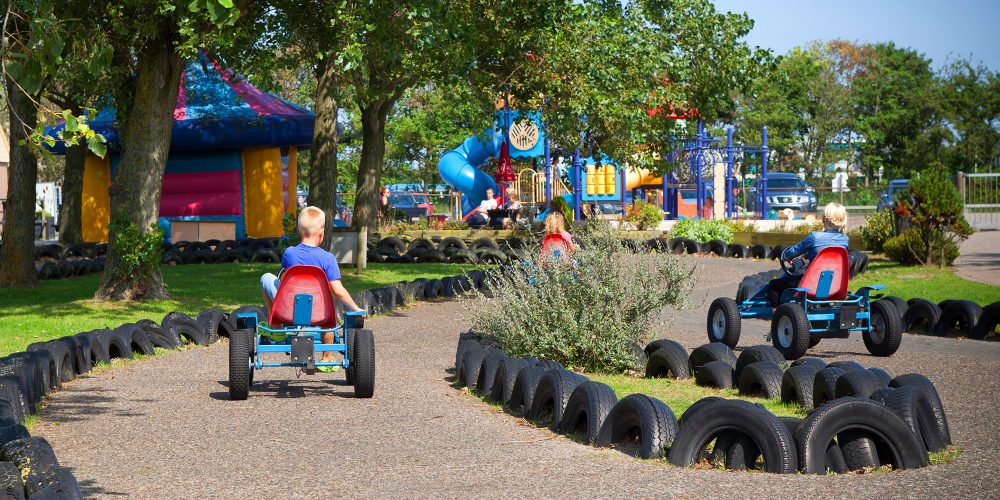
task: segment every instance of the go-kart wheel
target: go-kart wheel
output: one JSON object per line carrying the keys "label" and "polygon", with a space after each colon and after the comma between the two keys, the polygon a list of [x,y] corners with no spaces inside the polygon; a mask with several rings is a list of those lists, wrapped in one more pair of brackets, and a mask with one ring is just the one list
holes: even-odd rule
{"label": "go-kart wheel", "polygon": [[810,337],[809,348],[812,348],[819,344],[822,339],[822,334],[818,333],[811,333]]}
{"label": "go-kart wheel", "polygon": [[876,301],[870,303],[870,318],[868,330],[863,333],[863,340],[868,351],[874,356],[892,356],[900,346],[902,338],[902,323],[900,314],[896,308],[891,302]]}
{"label": "go-kart wheel", "polygon": [[741,317],[736,302],[732,299],[728,297],[719,297],[713,301],[709,308],[707,322],[707,329],[709,341],[722,343],[731,348],[735,348],[739,342],[741,331]]}
{"label": "go-kart wheel", "polygon": [[805,312],[799,304],[793,303],[786,303],[780,305],[774,312],[771,325],[771,338],[773,346],[780,351],[786,360],[794,360],[803,356],[808,349],[811,341],[810,325]]}
{"label": "go-kart wheel", "polygon": [[356,376],[356,370],[354,346],[356,345],[355,335],[358,330],[353,328],[347,329],[346,338],[346,355],[350,365],[345,370],[345,374],[346,382],[350,385],[354,385]]}
{"label": "go-kart wheel", "polygon": [[254,337],[253,331],[248,329],[240,329],[233,332],[230,338],[229,351],[229,391],[231,400],[243,400],[247,399],[254,369],[252,356]]}
{"label": "go-kart wheel", "polygon": [[375,383],[375,349],[373,333],[369,330],[362,329],[356,331],[354,338],[356,343],[354,349],[355,358],[352,362],[356,369],[354,382],[355,392],[355,396],[359,398],[370,398],[373,396]]}

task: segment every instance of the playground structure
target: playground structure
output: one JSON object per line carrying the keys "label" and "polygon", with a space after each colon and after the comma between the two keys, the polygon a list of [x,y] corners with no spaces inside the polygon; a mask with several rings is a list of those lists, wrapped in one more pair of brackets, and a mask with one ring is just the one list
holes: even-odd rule
{"label": "playground structure", "polygon": [[[263,92],[207,54],[203,53],[187,63],[181,77],[168,159],[163,179],[158,222],[168,241],[273,237],[283,235],[282,221],[285,214],[296,213],[297,151],[310,147],[313,131],[313,114],[277,96]],[[110,152],[103,158],[88,153],[85,160],[81,214],[83,239],[89,242],[107,242],[110,217],[110,188],[121,160],[116,108],[105,107],[89,122],[92,129],[106,137]],[[64,123],[47,129],[46,133],[55,136]],[[63,144],[58,141],[52,152],[64,154]]]}
{"label": "playground structure", "polygon": [[[467,139],[460,146],[445,153],[439,163],[439,172],[444,181],[461,194],[460,215],[466,216],[485,199],[486,189],[492,189],[503,202],[505,189],[510,186],[516,189],[523,204],[550,206],[554,197],[561,197],[573,208],[575,221],[582,218],[584,204],[621,203],[623,210],[629,200],[647,198],[647,191],[658,190],[665,221],[686,218],[732,218],[750,215],[739,209],[736,193],[740,187],[736,169],[759,154],[762,177],[767,178],[767,129],[762,128],[762,144],[758,146],[735,145],[733,141],[733,130],[728,128],[724,146],[720,138],[712,137],[699,119],[695,136],[671,136],[668,160],[676,167],[669,174],[662,175],[620,164],[610,158],[586,156],[578,149],[570,151],[553,146],[537,113],[523,113],[504,107],[497,114],[496,124],[493,129]],[[763,218],[767,213],[766,180],[763,189],[753,194],[757,197],[755,218]],[[498,176],[494,178],[479,168],[492,158],[498,158]],[[534,165],[512,173],[510,159],[529,159]]]}

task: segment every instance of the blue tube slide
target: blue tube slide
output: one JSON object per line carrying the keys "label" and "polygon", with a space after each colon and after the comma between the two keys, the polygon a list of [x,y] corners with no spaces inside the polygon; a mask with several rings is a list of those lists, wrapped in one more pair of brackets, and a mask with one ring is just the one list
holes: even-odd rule
{"label": "blue tube slide", "polygon": [[485,143],[477,136],[468,137],[460,146],[445,153],[439,161],[439,173],[445,182],[464,195],[462,199],[462,213],[465,217],[486,198],[486,189],[493,189],[496,194],[498,190],[497,184],[491,176],[478,168],[491,158],[495,157],[499,154],[502,141],[502,131],[487,131]]}

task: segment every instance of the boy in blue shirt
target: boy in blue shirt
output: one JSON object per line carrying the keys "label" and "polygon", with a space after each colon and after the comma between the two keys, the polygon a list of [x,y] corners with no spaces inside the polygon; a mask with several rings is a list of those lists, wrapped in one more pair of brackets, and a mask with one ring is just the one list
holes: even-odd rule
{"label": "boy in blue shirt", "polygon": [[[838,203],[832,202],[825,206],[823,218],[824,231],[814,231],[797,244],[787,248],[782,252],[781,259],[789,261],[805,254],[806,261],[814,259],[821,249],[832,246],[838,246],[848,249],[849,238],[843,232],[847,223],[847,216],[846,209]],[[802,276],[785,275],[769,282],[770,286],[769,298],[772,306],[777,308],[781,294],[784,290],[798,286]]]}
{"label": "boy in blue shirt", "polygon": [[[325,232],[325,213],[317,207],[309,206],[302,209],[298,217],[297,225],[301,243],[285,250],[281,260],[282,271],[296,265],[309,265],[318,267],[324,271],[328,279],[333,297],[341,302],[351,311],[361,310],[341,282],[341,275],[336,258],[329,252],[320,248]],[[279,284],[279,278],[271,273],[265,273],[260,280],[265,301],[270,310]],[[331,332],[323,334],[323,343],[332,343],[335,335]],[[323,354],[322,362],[333,362],[333,353],[328,351]],[[325,366],[316,368],[322,372],[331,372],[340,367]]]}

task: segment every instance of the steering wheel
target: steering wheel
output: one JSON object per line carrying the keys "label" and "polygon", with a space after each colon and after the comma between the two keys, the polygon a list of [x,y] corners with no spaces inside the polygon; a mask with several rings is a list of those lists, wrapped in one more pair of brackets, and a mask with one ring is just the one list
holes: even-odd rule
{"label": "steering wheel", "polygon": [[779,262],[784,273],[789,276],[800,276],[804,274],[805,262],[803,259],[799,258],[787,260],[783,258],[779,257]]}

